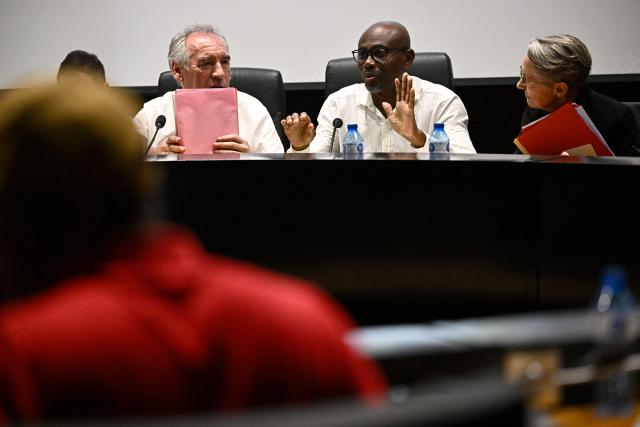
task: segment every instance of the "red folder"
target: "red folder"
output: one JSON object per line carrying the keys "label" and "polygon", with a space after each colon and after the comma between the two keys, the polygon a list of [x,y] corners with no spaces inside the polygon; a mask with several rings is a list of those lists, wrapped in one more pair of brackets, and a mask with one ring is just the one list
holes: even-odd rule
{"label": "red folder", "polygon": [[519,135],[514,142],[523,154],[558,155],[564,152],[575,155],[614,156],[612,151],[583,108],[575,103],[568,103],[552,113],[523,127]]}
{"label": "red folder", "polygon": [[230,134],[238,134],[238,117],[237,90],[233,88],[215,88],[213,89],[178,89],[175,93],[174,103],[177,135],[183,140],[186,149],[184,154],[213,154],[213,144],[219,136]]}

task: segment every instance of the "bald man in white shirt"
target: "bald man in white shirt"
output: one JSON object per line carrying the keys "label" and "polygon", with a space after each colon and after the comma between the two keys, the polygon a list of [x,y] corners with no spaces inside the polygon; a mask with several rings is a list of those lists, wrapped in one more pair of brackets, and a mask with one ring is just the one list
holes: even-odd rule
{"label": "bald man in white shirt", "polygon": [[362,35],[358,44],[358,49],[353,52],[354,58],[360,69],[364,83],[348,86],[330,95],[322,106],[318,119],[317,131],[306,113],[295,113],[285,118],[281,123],[291,144],[290,152],[324,152],[341,150],[341,135],[337,134],[332,148],[333,119],[339,117],[346,123],[355,123],[365,142],[365,152],[413,152],[428,151],[428,139],[435,123],[443,123],[450,140],[451,153],[476,153],[467,130],[468,116],[462,101],[454,92],[443,86],[410,76],[405,72],[415,58],[407,28],[396,22],[379,22],[370,26]]}

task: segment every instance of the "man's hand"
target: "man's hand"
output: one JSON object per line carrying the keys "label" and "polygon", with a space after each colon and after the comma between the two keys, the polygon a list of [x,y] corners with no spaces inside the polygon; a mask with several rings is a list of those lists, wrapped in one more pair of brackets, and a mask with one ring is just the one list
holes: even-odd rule
{"label": "man's hand", "polygon": [[415,92],[412,86],[412,82],[407,73],[404,73],[401,80],[395,78],[396,96],[396,102],[394,110],[389,103],[383,101],[382,105],[386,113],[391,126],[399,134],[409,141],[414,148],[420,148],[424,146],[426,142],[426,134],[417,127],[414,110],[415,104]]}
{"label": "man's hand", "polygon": [[148,155],[166,155],[172,153],[184,153],[185,149],[184,144],[180,137],[173,135],[166,138],[162,141],[155,147],[153,147],[149,150]]}
{"label": "man's hand", "polygon": [[314,126],[306,112],[302,112],[299,116],[296,112],[281,121],[285,134],[289,140],[293,148],[298,151],[306,149],[314,138],[316,133]]}
{"label": "man's hand", "polygon": [[245,153],[249,153],[251,150],[248,142],[236,134],[231,134],[227,135],[221,136],[213,143],[212,149],[214,153],[227,153],[234,152]]}

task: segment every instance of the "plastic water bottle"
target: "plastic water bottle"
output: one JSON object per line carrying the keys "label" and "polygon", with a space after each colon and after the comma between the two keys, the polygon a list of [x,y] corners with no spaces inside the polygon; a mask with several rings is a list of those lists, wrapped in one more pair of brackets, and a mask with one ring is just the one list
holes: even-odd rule
{"label": "plastic water bottle", "polygon": [[428,142],[429,146],[430,158],[432,159],[445,160],[449,159],[450,149],[449,138],[444,129],[444,123],[434,123],[434,129],[430,137]]}
{"label": "plastic water bottle", "polygon": [[343,140],[343,154],[345,159],[356,159],[363,158],[364,148],[364,143],[362,135],[358,131],[358,124],[347,124],[347,132]]}
{"label": "plastic water bottle", "polygon": [[638,335],[638,320],[636,312],[636,301],[627,283],[626,271],[620,266],[611,265],[604,268],[601,274],[599,290],[595,304],[594,333],[598,346],[596,350],[596,413],[600,416],[625,416],[631,414],[633,410],[633,387],[630,374],[625,369],[624,362],[630,350],[630,345]]}

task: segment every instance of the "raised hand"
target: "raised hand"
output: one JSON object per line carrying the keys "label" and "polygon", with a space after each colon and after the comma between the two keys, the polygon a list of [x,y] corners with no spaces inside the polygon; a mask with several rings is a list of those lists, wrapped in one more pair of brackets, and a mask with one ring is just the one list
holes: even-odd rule
{"label": "raised hand", "polygon": [[284,131],[292,146],[296,150],[302,150],[306,149],[314,138],[316,133],[314,126],[306,112],[302,112],[301,114],[295,113],[286,117],[286,118],[281,121]]}
{"label": "raised hand", "polygon": [[415,92],[412,86],[412,80],[407,73],[403,73],[402,80],[395,78],[396,98],[395,110],[388,102],[383,102],[382,105],[386,113],[391,126],[395,131],[409,141],[413,147],[418,148],[422,147],[426,142],[426,135],[417,127],[414,110],[415,106]]}

